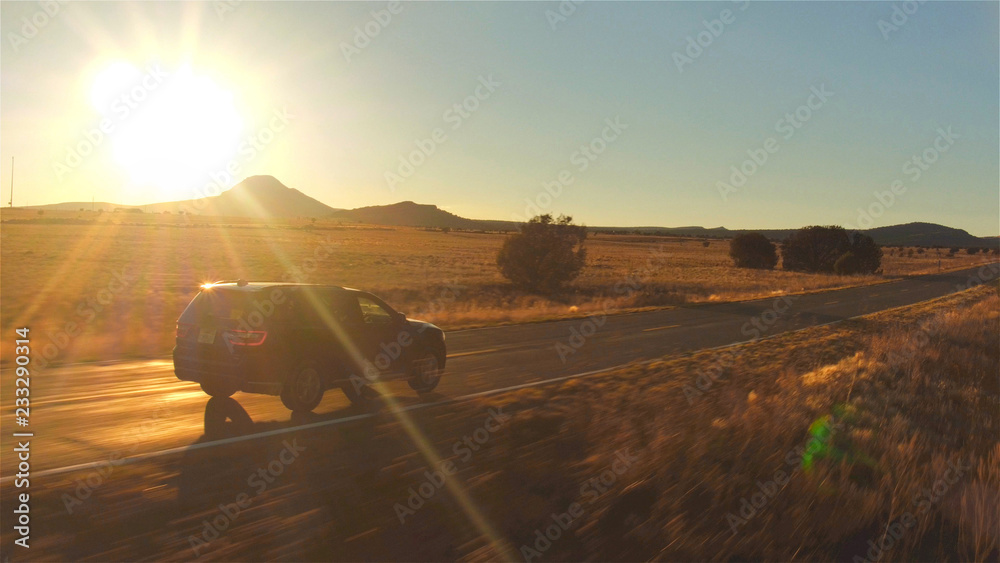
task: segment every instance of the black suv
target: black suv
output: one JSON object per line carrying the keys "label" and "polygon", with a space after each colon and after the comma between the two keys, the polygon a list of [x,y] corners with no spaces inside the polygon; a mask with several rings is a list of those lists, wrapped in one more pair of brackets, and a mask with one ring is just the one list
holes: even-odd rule
{"label": "black suv", "polygon": [[175,375],[181,380],[199,382],[206,393],[214,397],[227,397],[238,391],[279,395],[285,406],[294,411],[310,411],[318,405],[326,389],[339,386],[353,403],[363,401],[367,384],[403,378],[420,394],[432,391],[440,380],[446,358],[444,331],[429,323],[408,319],[371,293],[335,286],[237,281],[205,284],[177,321],[176,345],[173,352]]}

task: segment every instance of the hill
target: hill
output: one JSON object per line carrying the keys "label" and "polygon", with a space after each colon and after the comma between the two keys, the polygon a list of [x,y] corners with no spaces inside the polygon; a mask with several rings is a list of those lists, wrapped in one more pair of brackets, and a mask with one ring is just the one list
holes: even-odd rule
{"label": "hill", "polygon": [[467,219],[443,210],[432,204],[418,204],[411,201],[405,201],[389,205],[364,207],[350,210],[339,210],[328,217],[338,221],[394,226],[402,226],[481,230],[516,230],[517,222]]}
{"label": "hill", "polygon": [[173,212],[184,211],[207,215],[238,216],[265,219],[275,217],[325,217],[338,210],[283,184],[272,176],[250,176],[218,196],[183,201],[153,204],[144,207],[150,212]]}
{"label": "hill", "polygon": [[[887,226],[859,231],[872,237],[876,243],[885,246],[931,246],[954,247],[995,247],[999,244],[996,237],[977,237],[964,230],[927,222],[916,222],[905,224]],[[673,228],[653,227],[621,228],[607,227],[596,227],[589,230],[600,232],[638,232],[644,234],[660,234],[664,235],[717,238],[729,238],[748,232],[758,232],[775,241],[783,240],[793,233],[796,229],[739,229],[733,230],[724,228],[684,227]]]}
{"label": "hill", "polygon": [[151,213],[171,212],[176,213],[181,211],[203,215],[232,216],[262,219],[281,217],[325,217],[340,210],[326,205],[319,201],[283,184],[272,176],[250,176],[218,196],[188,200],[148,204],[139,206],[118,204],[107,202],[70,202],[26,207],[31,209],[76,211],[80,209],[89,210],[139,209]]}
{"label": "hill", "polygon": [[931,223],[916,222],[906,224],[875,228],[864,231],[877,242],[882,245],[931,246],[937,245],[953,247],[988,246],[995,247],[998,242],[996,238],[992,239],[974,236],[964,230]]}
{"label": "hill", "polygon": [[[218,196],[183,201],[151,204],[144,206],[125,206],[109,203],[71,202],[38,206],[30,208],[73,211],[94,209],[139,208],[149,212],[182,211],[203,215],[236,216],[262,219],[284,217],[314,217],[348,223],[487,231],[515,231],[520,224],[512,221],[468,219],[441,209],[434,205],[405,201],[394,204],[347,209],[334,208],[283,184],[272,176],[250,176]],[[880,245],[936,246],[951,247],[996,247],[1000,242],[996,237],[986,238],[973,236],[964,230],[927,222],[915,222],[864,230]],[[597,233],[649,234],[726,239],[753,230],[720,227],[708,228],[698,226],[670,227],[592,227],[588,230]],[[764,229],[756,231],[775,241],[788,237],[796,229]]]}
{"label": "hill", "polygon": [[117,208],[132,208],[137,206],[129,206],[117,204],[109,202],[63,202],[63,203],[29,206],[24,206],[24,208],[29,209],[49,210],[58,211],[71,211],[86,210],[84,211],[99,210],[110,211]]}

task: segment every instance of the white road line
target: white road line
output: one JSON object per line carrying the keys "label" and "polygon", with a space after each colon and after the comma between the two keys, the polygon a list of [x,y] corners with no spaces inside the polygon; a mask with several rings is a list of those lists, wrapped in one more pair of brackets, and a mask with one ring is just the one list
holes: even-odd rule
{"label": "white road line", "polygon": [[461,357],[482,354],[499,351],[499,348],[493,348],[491,349],[479,350],[459,353],[447,355],[448,359]]}
{"label": "white road line", "polygon": [[192,382],[182,382],[185,384],[167,387],[147,388],[129,391],[121,391],[103,394],[84,396],[73,396],[44,401],[39,401],[31,404],[38,406],[45,406],[69,402],[95,400],[105,398],[113,398],[125,396],[147,394],[155,393],[156,394],[173,391],[173,392],[189,390],[196,391],[190,387]]}
{"label": "white road line", "polygon": [[[253,434],[171,448],[154,452],[139,454],[118,460],[117,465],[129,465],[136,462],[179,453],[251,440],[316,428],[341,424],[371,418],[381,413],[366,413],[357,415]],[[575,379],[585,378],[624,368],[630,365],[645,365],[660,361],[664,358],[656,358],[648,360],[629,362],[605,368],[564,376],[474,393],[454,398],[445,399],[431,403],[419,403],[399,409],[404,412],[448,404],[462,402],[481,397]],[[805,330],[832,325],[863,316],[856,316],[775,334],[763,338],[684,352],[690,354],[718,350],[759,342]],[[101,461],[80,464],[34,472],[34,476],[41,477],[105,466],[107,462]],[[0,484],[12,480],[14,476],[0,478]]]}
{"label": "white road line", "polygon": [[[219,446],[321,427],[330,426],[371,418],[381,413],[376,412],[329,420],[253,434],[171,448],[154,452],[139,454],[119,460],[115,465],[127,465],[144,460],[211,447]],[[400,411],[405,412],[453,403],[463,402],[476,398],[578,378],[588,377],[621,368],[630,364],[622,364],[616,366],[549,379],[475,393],[453,398],[445,399],[431,403],[420,403],[401,408]],[[85,463],[33,472],[34,477],[42,477],[80,470],[92,469],[106,465],[107,461]],[[0,484],[12,480],[14,476],[0,478]],[[629,362],[639,365],[649,363],[657,360],[647,360],[642,362]]]}
{"label": "white road line", "polygon": [[643,329],[642,332],[656,331],[661,330],[679,327],[682,325],[676,324],[674,325],[673,325]]}
{"label": "white road line", "polygon": [[[126,465],[148,459],[205,448],[219,446],[320,427],[331,426],[374,417],[377,413],[367,413],[358,415],[254,434],[172,448],[133,456],[118,461],[118,465]],[[628,362],[614,366],[565,376],[480,392],[430,403],[420,403],[399,409],[405,412],[429,407],[461,402],[480,397],[574,379],[588,377],[623,368],[629,365],[644,365],[660,361],[664,358],[656,358],[649,360]],[[855,320],[873,312],[863,314],[775,334],[753,340],[727,344],[714,347],[688,351],[687,354],[718,350],[764,341],[805,330],[833,325],[849,320]],[[35,477],[41,477],[103,466],[106,462],[91,462],[35,472]],[[880,313],[901,309],[915,304],[909,304],[876,311]],[[13,480],[14,476],[0,478],[0,484]],[[938,297],[945,297],[953,292]]]}

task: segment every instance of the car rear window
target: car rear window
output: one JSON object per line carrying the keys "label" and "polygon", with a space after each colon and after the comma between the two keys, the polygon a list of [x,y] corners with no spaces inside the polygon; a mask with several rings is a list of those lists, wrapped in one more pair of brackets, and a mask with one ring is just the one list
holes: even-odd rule
{"label": "car rear window", "polygon": [[259,297],[260,291],[252,290],[238,290],[215,287],[216,288],[204,289],[198,294],[181,315],[180,322],[194,323],[211,318],[219,320],[238,320],[244,317],[253,310],[253,297]]}

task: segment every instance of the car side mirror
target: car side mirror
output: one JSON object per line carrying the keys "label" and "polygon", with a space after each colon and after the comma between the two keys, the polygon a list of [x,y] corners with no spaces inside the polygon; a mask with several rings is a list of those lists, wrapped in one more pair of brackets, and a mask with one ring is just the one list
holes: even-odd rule
{"label": "car side mirror", "polygon": [[401,312],[397,312],[397,321],[400,322],[405,322],[407,318],[406,314]]}

